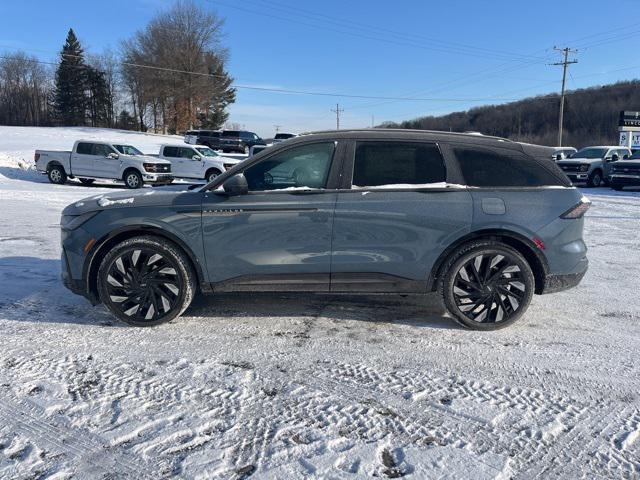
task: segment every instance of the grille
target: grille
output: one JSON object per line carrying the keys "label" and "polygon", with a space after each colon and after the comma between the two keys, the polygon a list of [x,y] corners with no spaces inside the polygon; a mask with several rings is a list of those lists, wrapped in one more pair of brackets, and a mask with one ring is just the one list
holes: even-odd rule
{"label": "grille", "polygon": [[630,165],[626,166],[620,165],[614,165],[613,168],[613,172],[616,173],[640,173],[640,165]]}
{"label": "grille", "polygon": [[563,171],[568,172],[579,172],[580,170],[580,164],[564,164],[560,166]]}

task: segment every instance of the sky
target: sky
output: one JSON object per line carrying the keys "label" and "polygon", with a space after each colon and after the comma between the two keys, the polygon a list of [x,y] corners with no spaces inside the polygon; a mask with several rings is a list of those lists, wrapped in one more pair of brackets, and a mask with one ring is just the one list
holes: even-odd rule
{"label": "sky", "polygon": [[[640,75],[640,59],[634,59],[640,48],[640,26],[634,21],[640,6],[640,0],[600,1],[584,0],[490,1],[455,1],[399,0],[395,2],[327,0],[320,2],[285,0],[196,0],[202,7],[216,12],[225,19],[223,43],[231,52],[227,68],[238,86],[237,102],[230,107],[230,120],[267,138],[278,130],[296,133],[336,127],[336,115],[333,111],[339,103],[341,128],[367,127],[386,121],[399,121],[427,115],[438,115],[560,90],[562,67],[549,65],[562,59],[553,46],[577,48],[577,63],[569,66],[568,90],[636,78]],[[0,0],[0,52],[23,50],[45,61],[55,61],[70,26],[75,30],[87,53],[100,53],[106,49],[118,50],[120,42],[144,27],[149,20],[171,6],[171,0],[14,1]],[[245,87],[258,87],[320,93],[316,95],[274,93]],[[640,110],[640,104],[628,108]]]}

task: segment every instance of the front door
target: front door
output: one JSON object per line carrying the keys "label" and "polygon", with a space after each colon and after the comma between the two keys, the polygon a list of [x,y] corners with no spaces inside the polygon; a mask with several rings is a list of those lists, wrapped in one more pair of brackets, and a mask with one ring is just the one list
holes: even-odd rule
{"label": "front door", "polygon": [[362,141],[352,147],[351,159],[346,164],[343,188],[338,195],[334,221],[331,290],[337,292],[354,291],[390,292],[424,292],[428,276],[437,258],[451,241],[467,232],[471,223],[472,209],[471,197],[465,188],[447,187],[445,165],[438,146],[433,143],[397,141]]}
{"label": "front door", "polygon": [[336,146],[334,142],[324,142],[289,148],[249,166],[243,171],[249,186],[249,194],[230,197],[220,190],[207,192],[204,197],[202,219],[204,244],[207,268],[214,290],[329,290],[333,214],[337,194],[331,188],[330,178]]}
{"label": "front door", "polygon": [[94,176],[111,179],[118,178],[120,167],[120,160],[117,158],[112,158],[108,156],[112,154],[118,155],[118,153],[108,145],[100,144],[94,144],[92,152],[94,160]]}

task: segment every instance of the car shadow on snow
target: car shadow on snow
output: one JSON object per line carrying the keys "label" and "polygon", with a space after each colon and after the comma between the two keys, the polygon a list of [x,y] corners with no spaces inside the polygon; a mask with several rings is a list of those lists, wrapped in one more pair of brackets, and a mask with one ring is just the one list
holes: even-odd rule
{"label": "car shadow on snow", "polygon": [[[126,327],[126,325],[117,321],[101,306],[94,307],[83,297],[73,294],[64,287],[60,278],[60,260],[25,256],[0,256],[0,320],[4,321],[90,325]],[[0,241],[0,250],[4,242]]]}
{"label": "car shadow on snow", "polygon": [[[422,296],[408,295],[374,295],[287,293],[246,293],[222,293],[214,295],[198,295],[183,316],[201,320],[205,322],[209,319],[225,319],[231,322],[238,318],[320,317],[345,322],[355,321],[370,325],[383,324],[403,325],[420,328],[445,329],[462,329],[459,325],[446,315],[439,297],[435,294]],[[117,321],[103,306],[91,306],[86,299],[67,290],[60,279],[60,260],[25,256],[0,256],[0,321],[71,324],[116,327],[128,327],[125,323]],[[179,327],[180,318],[171,324]],[[16,237],[15,242],[22,241]]]}
{"label": "car shadow on snow", "polygon": [[210,296],[201,295],[195,298],[191,306],[183,315],[191,318],[224,317],[268,318],[273,317],[321,317],[345,322],[354,321],[373,324],[387,324],[404,325],[421,328],[450,329],[463,329],[453,319],[447,317],[440,298],[437,294],[420,295],[375,295],[287,293],[221,293]]}

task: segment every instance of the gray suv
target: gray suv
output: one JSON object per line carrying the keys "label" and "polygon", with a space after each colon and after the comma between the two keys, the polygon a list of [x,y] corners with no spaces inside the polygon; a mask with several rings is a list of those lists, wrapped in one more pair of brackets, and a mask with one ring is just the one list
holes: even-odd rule
{"label": "gray suv", "polygon": [[533,295],[554,292],[577,285],[587,270],[586,246],[583,240],[583,216],[590,204],[549,158],[550,150],[491,137],[435,132],[371,129],[307,134],[272,147],[244,161],[197,190],[154,189],[153,195],[120,192],[87,199],[68,206],[62,216],[62,277],[67,287],[96,303],[103,303],[116,317],[132,325],[147,326],[169,321],[183,313],[197,292],[263,291],[424,294],[438,290],[451,317],[466,327],[482,330],[501,328],[515,322],[526,310]]}

